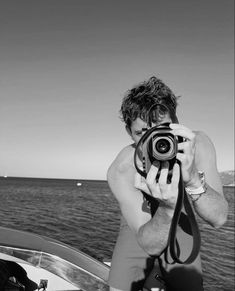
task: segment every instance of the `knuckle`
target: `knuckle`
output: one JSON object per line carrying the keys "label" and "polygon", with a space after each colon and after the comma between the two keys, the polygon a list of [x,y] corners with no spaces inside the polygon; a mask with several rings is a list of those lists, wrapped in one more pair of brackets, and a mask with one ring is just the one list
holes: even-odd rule
{"label": "knuckle", "polygon": [[167,191],[166,184],[159,184],[159,186],[162,196],[167,196]]}
{"label": "knuckle", "polygon": [[152,194],[153,197],[157,199],[160,199],[161,196],[159,191],[153,191]]}
{"label": "knuckle", "polygon": [[164,194],[162,196],[162,200],[167,201],[168,199],[168,195]]}

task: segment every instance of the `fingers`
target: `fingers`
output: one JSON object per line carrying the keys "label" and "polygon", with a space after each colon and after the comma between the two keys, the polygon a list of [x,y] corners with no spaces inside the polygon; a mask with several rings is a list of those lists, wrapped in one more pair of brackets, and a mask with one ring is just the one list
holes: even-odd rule
{"label": "fingers", "polygon": [[[177,193],[178,185],[180,177],[180,168],[179,164],[175,163],[172,170],[172,176],[170,184],[167,179],[168,179],[169,171],[169,163],[168,161],[161,163],[161,170],[160,168],[160,164],[157,164],[157,166],[152,165],[147,175],[146,179],[141,176],[140,174],[136,173],[135,178],[135,187],[140,190],[143,191],[148,194],[159,200],[165,201],[169,200],[170,197],[175,196],[175,193]],[[157,177],[159,173],[159,177],[157,181]],[[159,172],[160,169],[160,174]]]}
{"label": "fingers", "polygon": [[151,195],[151,193],[146,183],[144,178],[138,173],[135,174],[135,179],[134,184],[135,188],[136,188],[150,195]]}
{"label": "fingers", "polygon": [[170,124],[170,126],[172,129],[172,133],[175,135],[181,136],[185,138],[187,140],[183,142],[179,142],[177,145],[178,149],[177,158],[182,164],[184,164],[188,161],[193,161],[195,155],[196,147],[196,135],[191,130],[186,127],[182,125],[176,124]]}
{"label": "fingers", "polygon": [[169,164],[168,162],[164,162],[162,166],[161,171],[158,182],[159,183],[159,187],[162,195],[162,199],[165,200],[168,198],[167,192],[166,189],[168,186],[167,182],[167,178],[169,173]]}
{"label": "fingers", "polygon": [[173,167],[173,170],[171,182],[172,186],[178,187],[178,185],[180,177],[180,167],[178,163],[175,163]]}
{"label": "fingers", "polygon": [[169,162],[164,162],[162,165],[161,171],[158,182],[160,185],[161,188],[161,185],[166,185],[167,183],[167,179],[169,171]]}
{"label": "fingers", "polygon": [[159,184],[156,182],[156,178],[160,167],[160,163],[158,162],[154,164],[156,165],[152,165],[149,171],[146,179],[146,183],[150,191],[152,196],[158,199],[159,198],[161,197],[161,192],[159,188]]}
{"label": "fingers", "polygon": [[160,163],[156,163],[155,165],[151,165],[151,167],[148,173],[146,180],[147,183],[150,187],[155,185],[156,183],[156,178],[160,167]]}
{"label": "fingers", "polygon": [[192,141],[188,141],[180,143],[178,143],[178,151],[182,151],[185,154],[189,154],[194,155],[195,153],[196,147],[195,143],[195,139]]}
{"label": "fingers", "polygon": [[177,153],[176,157],[178,161],[179,160],[181,163],[182,164],[184,164],[187,160],[187,159],[184,153]]}
{"label": "fingers", "polygon": [[187,149],[191,149],[191,148],[195,149],[195,139],[191,140],[193,141],[187,141],[178,143],[178,150],[182,150],[184,151],[186,150],[187,152]]}
{"label": "fingers", "polygon": [[168,126],[172,129],[172,134],[183,137],[189,140],[194,140],[195,138],[195,132],[194,134],[191,130],[184,126],[179,124],[172,123]]}
{"label": "fingers", "polygon": [[134,183],[136,188],[156,198],[160,198],[160,193],[159,185],[156,181],[156,178],[160,167],[160,163],[155,163],[155,165],[152,165],[145,180],[140,174],[136,173],[135,177],[135,181]]}

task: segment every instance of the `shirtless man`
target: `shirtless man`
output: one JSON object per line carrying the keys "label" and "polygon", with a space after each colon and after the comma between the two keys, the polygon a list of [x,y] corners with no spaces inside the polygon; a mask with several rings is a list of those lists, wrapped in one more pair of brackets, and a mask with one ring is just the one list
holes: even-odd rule
{"label": "shirtless man", "polygon": [[[215,228],[221,227],[227,219],[228,205],[224,197],[221,181],[217,170],[215,149],[207,135],[202,132],[194,132],[184,126],[173,121],[172,114],[176,116],[177,98],[168,86],[155,76],[129,90],[123,100],[120,112],[128,133],[135,142],[122,149],[108,170],[107,177],[109,185],[120,206],[122,212],[120,231],[113,254],[111,269],[109,278],[110,290],[113,291],[117,290],[128,291],[142,290],[144,285],[147,286],[148,280],[156,281],[156,274],[165,275],[171,283],[166,290],[195,291],[203,290],[200,254],[191,265],[169,265],[162,254],[167,245],[169,231],[177,199],[180,171],[178,163],[174,165],[171,183],[166,183],[169,170],[169,162],[164,162],[159,170],[159,163],[152,165],[145,179],[136,172],[133,161],[135,147],[147,127],[147,113],[150,107],[157,102],[169,108],[168,112],[158,115],[155,121],[155,126],[165,122],[170,122],[170,127],[174,135],[184,137],[184,142],[178,144],[177,160],[180,161],[182,179],[187,190],[187,194],[196,213],[203,219]],[[182,249],[181,255],[185,256],[184,251],[190,248],[191,237],[182,226],[177,229],[177,238]],[[158,210],[151,214],[149,208],[156,202]],[[143,196],[144,191],[150,199],[148,204]],[[199,171],[204,173],[205,182],[203,184]],[[156,176],[160,170],[160,177],[156,183]],[[155,278],[151,279],[149,275],[152,271]]]}

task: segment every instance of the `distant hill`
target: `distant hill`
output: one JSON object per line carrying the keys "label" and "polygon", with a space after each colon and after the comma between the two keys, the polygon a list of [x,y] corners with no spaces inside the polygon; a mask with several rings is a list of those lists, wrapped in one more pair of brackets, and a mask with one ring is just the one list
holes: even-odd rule
{"label": "distant hill", "polygon": [[224,171],[220,173],[220,175],[223,185],[233,185],[233,186],[235,185],[234,178],[234,170],[229,170],[231,171]]}

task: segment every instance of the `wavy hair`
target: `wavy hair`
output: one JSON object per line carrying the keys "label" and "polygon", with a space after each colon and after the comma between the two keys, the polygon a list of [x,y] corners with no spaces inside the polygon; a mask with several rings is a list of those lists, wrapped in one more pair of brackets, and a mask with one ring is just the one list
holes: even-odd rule
{"label": "wavy hair", "polygon": [[120,111],[120,117],[123,122],[130,128],[132,123],[135,119],[139,117],[144,121],[147,121],[149,108],[150,109],[154,104],[158,103],[163,105],[168,108],[170,112],[176,113],[177,101],[179,97],[176,97],[172,91],[168,86],[163,83],[163,81],[154,76],[152,76],[147,80],[139,84],[126,92],[123,99]]}

